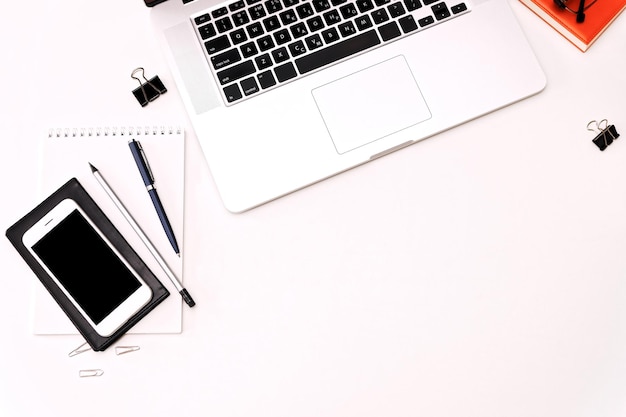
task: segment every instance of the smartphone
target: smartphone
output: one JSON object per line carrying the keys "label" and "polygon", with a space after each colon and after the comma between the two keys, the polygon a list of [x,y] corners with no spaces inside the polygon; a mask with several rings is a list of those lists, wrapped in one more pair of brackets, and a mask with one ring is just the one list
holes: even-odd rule
{"label": "smartphone", "polygon": [[152,299],[152,291],[136,272],[73,199],[64,199],[24,233],[22,240],[25,246],[99,335],[105,337],[110,336]]}

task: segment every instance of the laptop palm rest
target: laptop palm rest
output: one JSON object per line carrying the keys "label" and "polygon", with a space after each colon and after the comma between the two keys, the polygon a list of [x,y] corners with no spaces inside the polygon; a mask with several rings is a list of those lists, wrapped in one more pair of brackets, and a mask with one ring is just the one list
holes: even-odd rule
{"label": "laptop palm rest", "polygon": [[179,71],[186,90],[189,94],[192,104],[196,114],[200,114],[217,107],[221,106],[221,99],[218,92],[214,89],[214,82],[201,53],[198,53],[198,46],[193,31],[190,27],[188,21],[164,30],[164,34],[168,45],[173,58]]}
{"label": "laptop palm rest", "polygon": [[339,155],[429,119],[431,114],[404,56],[397,56],[314,89],[312,94],[329,133]]}

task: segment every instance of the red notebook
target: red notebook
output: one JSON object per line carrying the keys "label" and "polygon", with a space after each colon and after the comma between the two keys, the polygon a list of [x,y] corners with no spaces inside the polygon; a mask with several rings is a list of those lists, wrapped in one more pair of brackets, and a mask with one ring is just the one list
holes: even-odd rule
{"label": "red notebook", "polygon": [[[519,0],[532,10],[583,52],[587,50],[591,45],[617,17],[626,6],[626,0],[597,0],[595,4],[591,4],[593,0],[585,0],[586,5],[591,5],[585,12],[585,17],[584,22],[580,23],[576,22],[576,14],[561,8],[556,4],[554,0]],[[568,0],[566,4],[572,10],[577,11],[579,6],[579,0]]]}

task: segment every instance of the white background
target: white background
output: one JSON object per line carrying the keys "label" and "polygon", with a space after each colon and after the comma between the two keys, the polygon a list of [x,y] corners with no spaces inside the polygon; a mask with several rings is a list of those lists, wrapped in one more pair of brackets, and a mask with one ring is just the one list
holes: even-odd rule
{"label": "white background", "polygon": [[[223,208],[163,57],[150,28],[149,11],[140,0],[39,0],[6,4],[0,18],[0,135],[1,227],[4,231],[38,202],[38,143],[49,127],[180,124],[187,128],[184,282],[198,304],[183,311],[183,332],[179,335],[127,335],[118,344],[140,345],[141,351],[118,357],[112,350],[69,358],[66,354],[82,342],[78,336],[33,336],[30,297],[34,276],[6,239],[0,240],[1,289],[0,415],[7,416],[341,416],[594,417],[626,415],[626,144],[621,139],[600,153],[585,126],[590,120],[606,118],[626,135],[626,17],[619,18],[586,54],[580,52],[517,1],[510,1],[545,71],[549,86],[539,95],[251,211],[235,216]],[[136,86],[129,73],[141,65],[149,76],[159,74],[170,92],[143,109],[130,93]],[[103,377],[78,378],[79,369],[103,368]]]}

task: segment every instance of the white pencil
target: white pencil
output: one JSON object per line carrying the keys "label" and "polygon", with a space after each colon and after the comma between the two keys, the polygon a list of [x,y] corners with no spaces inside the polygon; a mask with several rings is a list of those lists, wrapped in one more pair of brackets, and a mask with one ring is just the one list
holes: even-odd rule
{"label": "white pencil", "polygon": [[103,188],[107,194],[131,226],[139,236],[151,253],[154,258],[163,270],[182,297],[185,302],[191,307],[195,306],[195,302],[191,297],[187,290],[184,288],[156,249],[125,207],[100,173],[96,167],[89,163],[93,174],[98,182]]}

